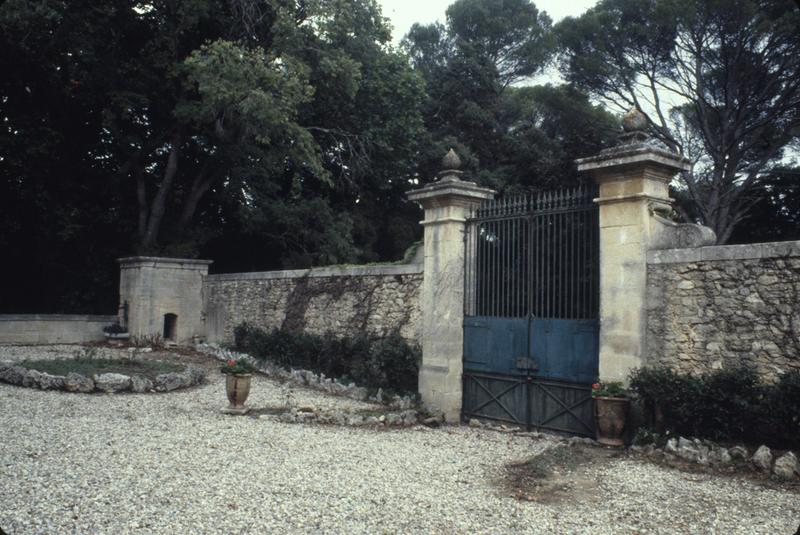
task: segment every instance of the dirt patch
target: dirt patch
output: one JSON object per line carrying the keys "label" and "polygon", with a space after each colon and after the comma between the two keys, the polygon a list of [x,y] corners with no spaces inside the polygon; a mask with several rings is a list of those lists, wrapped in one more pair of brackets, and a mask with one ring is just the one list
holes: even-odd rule
{"label": "dirt patch", "polygon": [[587,501],[597,499],[598,482],[596,478],[594,468],[624,455],[622,451],[598,447],[558,444],[525,462],[506,465],[504,478],[501,485],[505,492],[520,500],[551,504],[555,504],[570,500]]}

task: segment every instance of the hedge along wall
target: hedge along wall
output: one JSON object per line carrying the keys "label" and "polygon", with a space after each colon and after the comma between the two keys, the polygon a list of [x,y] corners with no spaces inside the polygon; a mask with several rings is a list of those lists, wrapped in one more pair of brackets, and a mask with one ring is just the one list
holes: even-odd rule
{"label": "hedge along wall", "polygon": [[329,332],[338,337],[365,334],[378,337],[385,335],[397,329],[406,340],[418,342],[421,336],[421,311],[419,298],[422,280],[422,265],[416,262],[411,264],[350,267],[330,267],[299,270],[208,275],[204,284],[207,338],[211,342],[232,343],[234,327],[244,322],[263,329],[282,328],[322,335]]}
{"label": "hedge along wall", "polygon": [[786,242],[652,251],[648,254],[647,281],[647,334],[645,364],[664,364],[679,371],[694,373],[743,365],[753,366],[764,381],[771,382],[789,369],[800,369],[800,242]]}

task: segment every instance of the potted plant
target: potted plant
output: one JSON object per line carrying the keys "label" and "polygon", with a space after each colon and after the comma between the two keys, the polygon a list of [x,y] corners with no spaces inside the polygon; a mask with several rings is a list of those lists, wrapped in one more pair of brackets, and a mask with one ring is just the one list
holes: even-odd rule
{"label": "potted plant", "polygon": [[611,446],[624,446],[624,434],[630,402],[626,391],[621,382],[613,382],[603,383],[599,382],[592,385],[592,394],[594,402],[594,411],[597,439],[599,443]]}
{"label": "potted plant", "polygon": [[230,359],[221,368],[221,372],[226,375],[226,392],[230,405],[221,412],[228,414],[236,414],[241,415],[246,414],[249,410],[244,404],[249,394],[252,374],[257,369],[248,362],[243,360],[236,360]]}

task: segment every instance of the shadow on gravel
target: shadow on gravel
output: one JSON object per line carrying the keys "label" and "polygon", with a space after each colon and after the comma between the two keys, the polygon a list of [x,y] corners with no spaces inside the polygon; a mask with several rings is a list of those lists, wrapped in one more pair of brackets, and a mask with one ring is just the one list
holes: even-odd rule
{"label": "shadow on gravel", "polygon": [[506,465],[505,469],[506,473],[501,485],[507,493],[519,500],[550,504],[555,504],[570,500],[591,501],[598,498],[597,490],[598,484],[595,476],[591,474],[593,468],[624,456],[622,451],[597,447],[571,446],[562,445],[550,448],[525,462]]}
{"label": "shadow on gravel", "polygon": [[778,481],[756,470],[748,463],[730,464],[718,467],[702,466],[673,458],[653,458],[616,449],[560,444],[524,462],[505,465],[505,474],[499,485],[505,493],[519,500],[550,504],[579,501],[586,502],[601,500],[603,493],[598,491],[598,469],[618,459],[624,459],[657,465],[662,468],[682,472],[687,482],[704,481],[713,478],[723,478],[745,480],[765,488],[800,493],[800,483]]}

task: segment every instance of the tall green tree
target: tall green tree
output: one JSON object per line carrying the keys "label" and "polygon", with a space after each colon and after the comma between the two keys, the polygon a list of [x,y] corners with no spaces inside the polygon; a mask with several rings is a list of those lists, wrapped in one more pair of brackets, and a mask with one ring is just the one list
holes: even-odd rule
{"label": "tall green tree", "polygon": [[524,86],[528,78],[541,72],[548,64],[554,52],[550,18],[528,0],[516,0],[497,2],[486,0],[458,0],[447,9],[447,24],[414,25],[403,42],[415,67],[424,75],[429,96],[425,116],[430,139],[420,158],[423,177],[434,176],[442,154],[450,145],[457,149],[471,174],[482,183],[503,191],[553,187],[578,181],[572,160],[579,155],[590,154],[598,150],[613,132],[613,119],[592,104],[578,91],[565,88]]}
{"label": "tall green tree", "polygon": [[747,224],[737,226],[730,240],[736,243],[750,243],[764,241],[775,241],[800,240],[800,168],[794,168],[778,168],[771,171],[761,182],[761,190],[755,199],[748,215]]}
{"label": "tall green tree", "polygon": [[[387,247],[364,222],[370,209],[409,218],[407,205],[398,206],[398,194],[413,171],[414,151],[423,126],[420,113],[423,85],[404,57],[389,45],[389,29],[375,0],[179,0],[77,2],[9,0],[0,6],[0,60],[5,71],[17,74],[0,80],[0,106],[5,128],[0,134],[0,213],[11,232],[0,238],[25,261],[50,274],[54,265],[71,266],[66,280],[48,279],[38,299],[26,299],[43,309],[74,310],[95,303],[114,303],[114,257],[134,252],[179,255],[224,254],[235,241],[248,248],[218,262],[228,269],[264,269],[381,258],[404,248],[414,237],[401,234]],[[30,280],[13,300],[16,310],[36,283]],[[67,286],[80,289],[69,296]]]}
{"label": "tall green tree", "polygon": [[689,202],[687,212],[716,232],[718,243],[726,243],[763,194],[763,182],[775,167],[783,164],[786,149],[800,133],[800,9],[789,0],[604,0],[577,19],[565,19],[556,28],[562,52],[562,71],[569,81],[599,98],[618,111],[637,107],[646,113],[652,132],[666,144],[694,160],[694,172],[682,174],[682,187]]}

